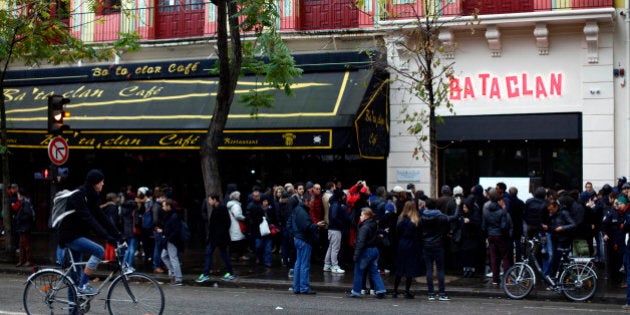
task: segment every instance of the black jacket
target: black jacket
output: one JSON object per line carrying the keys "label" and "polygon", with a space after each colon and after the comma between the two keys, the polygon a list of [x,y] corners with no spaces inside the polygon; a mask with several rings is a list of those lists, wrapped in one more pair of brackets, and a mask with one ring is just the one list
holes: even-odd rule
{"label": "black jacket", "polygon": [[[182,221],[178,213],[174,209],[169,211],[165,211],[164,218],[164,222],[163,235],[166,241],[172,243],[178,247],[178,248],[182,248],[183,242],[180,237],[181,231]],[[166,245],[166,242],[163,244]]]}
{"label": "black jacket", "polygon": [[439,210],[430,210],[426,209],[421,212],[421,215],[422,242],[424,248],[443,248],[444,237],[448,232],[450,228],[450,223],[456,220],[458,216],[448,216]]}
{"label": "black jacket", "polygon": [[15,221],[15,231],[19,233],[30,233],[33,227],[34,223],[34,210],[31,203],[27,198],[23,198],[21,202],[20,207],[14,219]]}
{"label": "black jacket", "polygon": [[494,236],[511,237],[512,222],[508,212],[501,207],[498,203],[494,202],[490,202],[487,206],[484,206],[482,217],[482,231],[486,233],[487,236]]}
{"label": "black jacket", "polygon": [[544,199],[535,198],[531,198],[526,201],[525,206],[523,219],[526,224],[533,227],[540,229],[543,222],[543,217],[547,215],[546,202]]}
{"label": "black jacket", "polygon": [[[562,208],[552,215],[550,214],[549,220],[548,231],[551,235],[552,240],[552,244],[557,244],[558,247],[563,248],[568,248],[571,244],[573,232],[574,228],[575,230],[576,225],[570,214],[566,209]],[[555,229],[560,226],[563,228],[561,232],[556,232]]]}
{"label": "black jacket", "polygon": [[376,247],[378,242],[377,223],[373,218],[369,218],[360,223],[358,229],[357,236],[355,242],[354,260],[358,261],[363,251],[364,250],[371,247]]}
{"label": "black jacket", "polygon": [[75,212],[67,216],[61,223],[58,230],[60,246],[64,246],[67,243],[81,237],[90,237],[92,232],[111,243],[115,242],[121,238],[120,233],[101,209],[98,204],[98,193],[89,184],[85,184],[79,188],[78,191],[70,196],[67,201],[67,209],[75,210]]}
{"label": "black jacket", "polygon": [[231,220],[230,215],[227,208],[224,204],[220,204],[212,210],[208,226],[208,234],[207,241],[215,246],[222,247],[229,245],[230,239],[229,229],[231,225]]}

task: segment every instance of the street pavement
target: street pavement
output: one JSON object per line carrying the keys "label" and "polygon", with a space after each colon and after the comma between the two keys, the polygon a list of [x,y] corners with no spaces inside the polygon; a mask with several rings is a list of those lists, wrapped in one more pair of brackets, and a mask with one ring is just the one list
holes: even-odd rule
{"label": "street pavement", "polygon": [[[199,284],[194,281],[203,270],[203,248],[194,249],[187,249],[183,255],[182,271],[184,272],[184,284],[192,286],[216,286],[230,288],[244,288],[284,290],[290,291],[293,283],[293,278],[288,276],[288,268],[280,266],[278,254],[274,254],[274,265],[270,268],[263,266],[255,265],[252,260],[247,261],[237,260],[232,261],[237,278],[232,281],[221,281],[221,277],[226,271],[223,263],[216,250],[213,261],[213,269],[210,281]],[[499,299],[508,299],[500,287],[492,285],[490,279],[483,276],[468,278],[447,274],[446,279],[446,291],[451,298],[464,297],[485,297]],[[334,274],[322,271],[321,263],[314,262],[311,267],[310,277],[313,290],[323,292],[337,292],[341,294],[347,294],[352,287],[353,275],[352,270],[346,270],[346,274]],[[626,290],[610,284],[600,272],[597,292],[590,303],[600,303],[624,305],[626,300]],[[546,286],[540,278],[534,290],[526,299],[548,301],[566,301],[561,293],[546,290]],[[22,274],[26,277],[32,272],[32,268],[23,267],[15,268],[14,263],[0,262],[0,273],[13,273]],[[412,286],[412,292],[421,298],[427,297],[426,277],[418,277]],[[169,279],[166,274],[156,274],[149,270],[138,268],[138,272],[144,272],[154,275],[161,283],[168,283]],[[390,294],[393,288],[394,274],[381,275]],[[107,267],[100,267],[98,274],[105,275]],[[399,289],[404,291],[404,278]],[[437,286],[437,277],[434,278]]]}

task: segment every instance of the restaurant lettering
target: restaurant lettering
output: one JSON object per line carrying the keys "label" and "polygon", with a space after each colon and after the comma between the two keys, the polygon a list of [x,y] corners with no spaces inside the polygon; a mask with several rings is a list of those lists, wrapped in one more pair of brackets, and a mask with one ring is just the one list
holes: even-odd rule
{"label": "restaurant lettering", "polygon": [[562,96],[563,90],[563,73],[551,73],[547,75],[528,75],[526,72],[518,75],[497,76],[487,73],[481,73],[476,76],[455,77],[450,80],[450,90],[449,97],[450,101],[469,100],[484,98],[500,100],[527,97],[534,97],[538,99],[548,98],[552,96]]}
{"label": "restaurant lettering", "polygon": [[162,66],[157,65],[153,66],[148,65],[144,65],[132,67],[112,65],[108,67],[97,67],[91,69],[91,76],[94,78],[113,77],[124,78],[130,79],[133,75],[137,76],[150,75],[158,75],[166,73],[171,74],[180,74],[189,75],[193,73],[197,73],[200,69],[200,62],[195,62],[193,63],[173,63],[168,65],[165,70]]}
{"label": "restaurant lettering", "polygon": [[[93,131],[89,132],[69,131],[62,134],[71,149],[188,149],[199,150],[202,138],[207,134],[207,130],[172,131],[163,131],[155,130],[151,131],[122,130],[118,131]],[[296,130],[291,132],[271,130],[267,132],[262,132],[257,130],[247,131],[243,130],[235,131],[226,130],[219,149],[224,150],[248,148],[271,149],[330,149],[332,145],[332,129],[310,129],[308,130]],[[48,144],[54,136],[41,131],[41,133],[25,132],[9,130],[8,142],[12,148],[47,148]],[[292,145],[286,144],[289,138]]]}

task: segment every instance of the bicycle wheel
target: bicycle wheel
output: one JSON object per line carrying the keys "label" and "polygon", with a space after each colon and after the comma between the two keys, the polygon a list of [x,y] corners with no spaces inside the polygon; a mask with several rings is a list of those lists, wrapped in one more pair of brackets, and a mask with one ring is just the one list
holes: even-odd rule
{"label": "bicycle wheel", "polygon": [[110,314],[163,314],[165,300],[163,292],[156,280],[149,276],[137,273],[133,273],[128,275],[119,275],[113,282],[109,288],[107,296],[106,304]]}
{"label": "bicycle wheel", "polygon": [[565,268],[560,277],[560,283],[562,286],[562,292],[567,299],[574,301],[583,301],[591,298],[595,293],[597,289],[597,276],[594,270],[586,265],[582,264],[572,264]]}
{"label": "bicycle wheel", "polygon": [[52,270],[42,270],[30,276],[27,281],[23,295],[23,303],[26,314],[38,314],[69,313],[75,304],[77,294],[76,289],[69,278],[68,278],[58,271]]}
{"label": "bicycle wheel", "polygon": [[515,299],[521,299],[530,294],[535,284],[535,275],[532,269],[528,264],[518,263],[509,268],[505,273],[502,279],[502,285],[504,293],[510,298]]}

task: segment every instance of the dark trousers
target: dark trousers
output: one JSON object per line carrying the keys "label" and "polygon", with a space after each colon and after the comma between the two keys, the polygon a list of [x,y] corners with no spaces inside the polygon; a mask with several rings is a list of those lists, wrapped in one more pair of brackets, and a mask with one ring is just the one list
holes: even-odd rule
{"label": "dark trousers", "polygon": [[490,264],[492,272],[492,278],[494,283],[500,283],[500,271],[499,271],[501,264],[504,272],[512,265],[508,248],[507,239],[501,236],[488,236],[489,249],[490,253]]}
{"label": "dark trousers", "polygon": [[19,263],[31,263],[32,261],[31,237],[30,233],[19,233]]}
{"label": "dark trousers", "polygon": [[430,295],[435,293],[434,289],[433,276],[433,268],[434,262],[437,268],[438,284],[438,290],[441,295],[445,294],[445,274],[444,253],[444,249],[441,247],[437,248],[426,248],[426,246],[423,250],[423,255],[426,267],[426,276],[428,292]]}

